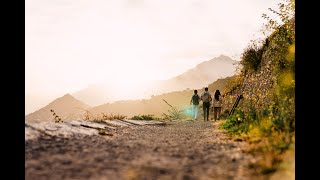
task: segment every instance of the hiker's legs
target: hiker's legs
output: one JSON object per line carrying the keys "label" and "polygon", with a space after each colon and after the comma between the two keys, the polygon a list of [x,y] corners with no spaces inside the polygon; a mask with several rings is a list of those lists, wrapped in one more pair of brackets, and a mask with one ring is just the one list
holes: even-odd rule
{"label": "hiker's legs", "polygon": [[204,122],[205,121],[207,120],[208,122],[209,116],[210,103],[208,101],[207,103],[203,103],[204,118]]}
{"label": "hiker's legs", "polygon": [[223,108],[219,107],[217,109],[217,120],[221,119],[220,118],[221,110]]}
{"label": "hiker's legs", "polygon": [[192,108],[192,117],[194,120],[197,119],[198,113],[198,105],[193,105]]}
{"label": "hiker's legs", "polygon": [[206,119],[206,105],[207,104],[203,103],[203,115],[205,121]]}
{"label": "hiker's legs", "polygon": [[194,119],[197,120],[198,116],[199,105],[194,105]]}
{"label": "hiker's legs", "polygon": [[217,115],[218,107],[214,107],[213,111],[214,109],[214,120],[217,120]]}
{"label": "hiker's legs", "polygon": [[192,117],[192,119],[194,119],[195,109],[195,105],[192,105],[192,110],[191,108],[192,112],[191,110],[192,114],[191,115]]}
{"label": "hiker's legs", "polygon": [[207,113],[207,117],[206,118],[208,122],[209,119],[209,115],[210,105],[209,102],[206,109]]}

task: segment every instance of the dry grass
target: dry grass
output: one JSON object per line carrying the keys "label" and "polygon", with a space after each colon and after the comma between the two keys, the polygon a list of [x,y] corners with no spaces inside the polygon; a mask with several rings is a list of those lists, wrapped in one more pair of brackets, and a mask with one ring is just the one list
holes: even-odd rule
{"label": "dry grass", "polygon": [[294,133],[290,136],[284,133],[278,132],[272,132],[268,138],[262,135],[258,135],[254,132],[250,132],[246,135],[239,136],[241,139],[247,141],[250,145],[247,150],[249,152],[260,158],[254,163],[250,165],[255,168],[257,172],[265,175],[269,175],[279,171],[283,171],[287,174],[294,174]]}
{"label": "dry grass", "polygon": [[53,113],[54,118],[54,122],[57,123],[62,123],[63,122],[60,116],[59,116],[54,112],[55,111],[51,109],[50,111]]}
{"label": "dry grass", "polygon": [[121,120],[127,118],[127,116],[118,114],[114,114],[110,113],[111,114],[103,113],[99,114],[101,115],[97,114],[99,115],[94,115],[90,112],[91,111],[85,110],[86,112],[83,116],[82,120],[87,120],[96,122],[103,123],[107,120]]}

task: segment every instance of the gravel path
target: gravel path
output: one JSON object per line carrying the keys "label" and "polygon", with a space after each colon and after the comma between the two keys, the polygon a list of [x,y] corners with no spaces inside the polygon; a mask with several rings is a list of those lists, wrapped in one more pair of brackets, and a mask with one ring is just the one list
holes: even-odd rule
{"label": "gravel path", "polygon": [[164,179],[185,180],[192,179],[197,180],[216,179],[214,180],[227,179],[263,179],[253,175],[253,169],[248,168],[250,163],[255,159],[243,150],[247,143],[234,141],[227,137],[222,130],[217,129],[219,122],[189,121],[176,121],[166,125],[131,126],[118,128],[114,131],[114,136],[82,135],[75,135],[69,138],[52,136],[43,136],[36,139],[26,140],[25,145],[25,176],[26,180],[62,180],[66,179],[71,180],[135,180]]}

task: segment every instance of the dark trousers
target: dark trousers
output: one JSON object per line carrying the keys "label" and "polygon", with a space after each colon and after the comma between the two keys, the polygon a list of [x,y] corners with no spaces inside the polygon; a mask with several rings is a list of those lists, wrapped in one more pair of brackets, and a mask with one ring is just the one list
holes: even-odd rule
{"label": "dark trousers", "polygon": [[209,120],[209,116],[210,102],[203,102],[203,112],[204,120],[208,120],[207,121]]}

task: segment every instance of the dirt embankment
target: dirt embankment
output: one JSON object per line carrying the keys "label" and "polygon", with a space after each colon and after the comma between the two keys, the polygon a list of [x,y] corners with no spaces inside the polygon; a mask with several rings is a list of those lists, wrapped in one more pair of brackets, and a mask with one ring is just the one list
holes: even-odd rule
{"label": "dirt embankment", "polygon": [[25,141],[25,176],[27,180],[48,180],[53,179],[58,180],[69,179],[86,180],[90,179],[98,180],[147,179],[173,179],[177,180],[196,179],[260,179],[252,173],[254,170],[249,168],[249,164],[255,159],[242,149],[246,146],[245,142],[237,142],[227,138],[223,131],[218,129],[219,122],[187,121],[176,121],[164,126],[155,125],[139,126],[131,126],[118,128],[113,132],[114,136],[78,135],[73,137],[67,138],[52,136],[45,136],[35,139]]}

